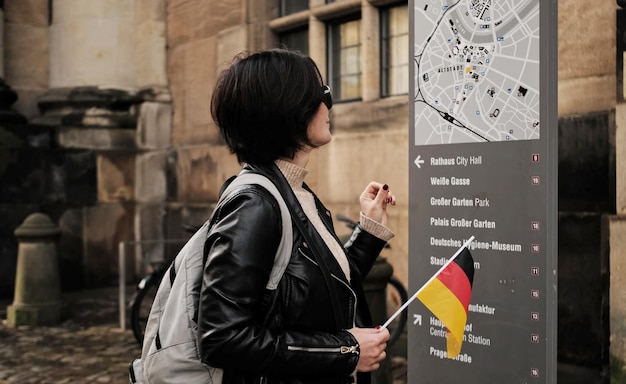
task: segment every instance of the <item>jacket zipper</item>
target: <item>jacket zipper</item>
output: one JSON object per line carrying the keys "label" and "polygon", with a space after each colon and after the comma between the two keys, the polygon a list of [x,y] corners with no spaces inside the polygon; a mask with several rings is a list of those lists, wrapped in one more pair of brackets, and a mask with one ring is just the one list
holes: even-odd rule
{"label": "jacket zipper", "polygon": [[358,299],[356,295],[356,294],[349,284],[345,283],[343,280],[333,274],[330,275],[337,280],[343,285],[351,292],[353,296],[354,302],[352,317],[352,324],[355,324],[356,318],[356,310],[358,303]]}
{"label": "jacket zipper", "polygon": [[[352,295],[355,301],[355,304],[353,309],[352,318],[352,324],[356,323],[355,322],[356,316],[356,310],[358,302],[358,299],[356,294],[350,285],[334,274],[332,272],[330,276],[338,281],[348,289]],[[303,257],[307,259],[315,265],[319,267],[317,262],[309,257],[300,249],[298,249],[298,251]]]}
{"label": "jacket zipper", "polygon": [[354,346],[328,347],[312,347],[290,346],[287,347],[289,351],[299,351],[317,353],[330,353],[353,354],[360,354],[358,349],[359,345],[358,344]]}

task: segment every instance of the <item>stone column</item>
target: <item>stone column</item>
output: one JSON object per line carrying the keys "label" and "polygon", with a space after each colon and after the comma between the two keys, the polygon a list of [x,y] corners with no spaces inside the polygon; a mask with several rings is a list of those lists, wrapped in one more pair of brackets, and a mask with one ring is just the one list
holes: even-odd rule
{"label": "stone column", "polygon": [[[53,128],[58,146],[70,153],[86,153],[93,162],[97,182],[90,191],[97,196],[97,202],[78,208],[70,207],[59,222],[65,238],[82,238],[84,280],[86,287],[113,284],[117,277],[117,243],[124,240],[152,240],[167,237],[168,192],[173,189],[167,185],[171,128],[172,99],[169,93],[166,66],[166,0],[54,0],[52,4],[49,32],[49,91],[37,102],[42,115],[34,122]],[[128,273],[129,280],[134,279],[133,273]],[[152,186],[158,186],[157,190],[147,190]],[[145,210],[156,214],[146,215]],[[102,227],[101,222],[110,223]]]}
{"label": "stone column", "polygon": [[45,215],[38,212],[27,217],[21,226],[15,230],[15,234],[19,241],[18,259],[14,298],[13,304],[7,307],[7,322],[10,327],[22,325],[51,325],[59,322],[62,317],[62,307],[58,260],[57,259],[55,241],[61,230]]}

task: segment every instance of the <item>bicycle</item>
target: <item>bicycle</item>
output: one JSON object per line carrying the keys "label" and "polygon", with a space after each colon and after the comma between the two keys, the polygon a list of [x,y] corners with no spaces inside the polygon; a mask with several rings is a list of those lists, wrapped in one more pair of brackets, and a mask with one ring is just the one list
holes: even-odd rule
{"label": "bicycle", "polygon": [[130,321],[132,331],[135,338],[141,347],[143,343],[144,333],[152,304],[156,295],[157,290],[163,277],[170,264],[163,262],[150,263],[151,271],[145,276],[137,284],[135,293],[129,303]]}
{"label": "bicycle", "polygon": [[[407,320],[408,309],[404,309],[398,318],[397,325],[393,328],[389,327],[390,333],[390,338],[388,342],[388,346],[393,346],[401,336],[406,326]],[[408,293],[402,282],[397,277],[392,275],[387,283],[395,290],[399,297],[402,304],[408,301]],[[341,214],[334,215],[339,221],[344,222],[346,226],[352,230],[357,227],[357,222]],[[386,249],[390,249],[391,245],[387,242],[384,247]]]}
{"label": "bicycle", "polygon": [[[156,295],[157,290],[164,275],[171,263],[171,260],[164,260],[149,263],[149,272],[138,283],[134,293],[128,305],[130,316],[130,324],[133,334],[139,345],[143,345],[143,337],[152,304]],[[199,227],[183,224],[183,229],[187,232],[192,234],[196,232]],[[181,239],[175,241],[178,243]]]}

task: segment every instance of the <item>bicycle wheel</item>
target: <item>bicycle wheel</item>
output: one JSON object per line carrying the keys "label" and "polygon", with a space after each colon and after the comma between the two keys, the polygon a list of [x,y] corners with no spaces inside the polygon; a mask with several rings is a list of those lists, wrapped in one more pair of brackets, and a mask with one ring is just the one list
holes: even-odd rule
{"label": "bicycle wheel", "polygon": [[134,296],[130,304],[130,322],[133,333],[140,346],[143,344],[143,340],[145,329],[149,315],[158,287],[160,280],[155,274],[151,274],[143,278],[138,286]]}

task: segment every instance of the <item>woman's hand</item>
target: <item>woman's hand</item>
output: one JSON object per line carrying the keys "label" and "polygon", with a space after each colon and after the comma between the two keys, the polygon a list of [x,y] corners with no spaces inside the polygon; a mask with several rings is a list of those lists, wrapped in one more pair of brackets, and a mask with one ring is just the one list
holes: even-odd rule
{"label": "woman's hand", "polygon": [[389,188],[387,184],[383,184],[376,182],[370,182],[360,196],[361,211],[364,215],[377,222],[383,225],[387,226],[387,213],[386,208],[388,204],[395,205],[396,203],[395,197]]}
{"label": "woman's hand", "polygon": [[357,367],[357,371],[362,372],[368,372],[376,370],[380,367],[380,362],[387,356],[385,351],[390,335],[389,331],[385,328],[356,328],[356,327],[349,330],[356,339],[359,345],[360,352]]}

